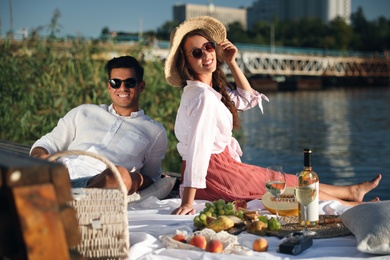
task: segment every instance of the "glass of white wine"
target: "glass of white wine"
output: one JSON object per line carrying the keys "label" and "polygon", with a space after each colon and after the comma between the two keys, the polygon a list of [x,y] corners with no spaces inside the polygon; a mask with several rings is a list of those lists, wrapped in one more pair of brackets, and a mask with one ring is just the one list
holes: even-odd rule
{"label": "glass of white wine", "polygon": [[305,186],[301,186],[303,187],[295,187],[294,192],[295,197],[298,202],[299,203],[303,206],[304,212],[304,223],[305,221],[304,229],[302,232],[305,236],[309,236],[317,234],[315,233],[317,232],[308,230],[307,225],[307,218],[308,214],[307,210],[307,206],[315,199],[317,191],[315,187]]}
{"label": "glass of white wine", "polygon": [[268,166],[266,172],[266,181],[265,185],[268,192],[274,197],[275,201],[276,209],[275,207],[277,221],[278,220],[280,223],[280,218],[278,212],[278,203],[277,203],[280,196],[285,190],[286,188],[286,184],[285,175],[283,171],[283,167],[281,166]]}

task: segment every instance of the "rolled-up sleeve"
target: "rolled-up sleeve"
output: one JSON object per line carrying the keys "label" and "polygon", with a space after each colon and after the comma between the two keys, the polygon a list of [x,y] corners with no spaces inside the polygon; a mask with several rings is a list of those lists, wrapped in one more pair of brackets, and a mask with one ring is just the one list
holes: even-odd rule
{"label": "rolled-up sleeve", "polygon": [[55,128],[51,132],[46,134],[36,141],[32,146],[30,152],[36,147],[43,147],[51,154],[61,151],[67,150],[70,144],[74,138],[75,132],[75,119],[77,115],[78,111],[80,107],[76,107],[68,112],[64,117],[59,120]]}
{"label": "rolled-up sleeve", "polygon": [[247,110],[254,107],[254,106],[258,105],[262,113],[263,113],[263,109],[262,102],[263,99],[269,102],[269,101],[268,97],[263,94],[256,91],[252,93],[248,91],[238,88],[237,89],[233,91],[229,89],[228,89],[231,100],[235,103],[236,108],[240,110]]}

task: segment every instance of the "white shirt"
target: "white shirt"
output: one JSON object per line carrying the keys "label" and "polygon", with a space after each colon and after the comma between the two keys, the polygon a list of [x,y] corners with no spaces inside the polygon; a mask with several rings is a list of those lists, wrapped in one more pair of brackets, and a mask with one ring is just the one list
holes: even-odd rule
{"label": "white shirt", "polygon": [[[216,92],[213,88],[206,84],[198,81],[187,81],[187,85],[183,91],[176,119],[175,128],[175,134],[179,142],[177,148],[179,153],[186,162],[185,177],[181,187],[205,188],[207,171],[211,154],[217,154],[223,152],[227,145],[233,158],[239,161],[242,154],[240,146],[236,139],[232,136],[233,122],[232,114],[222,102],[220,93]],[[246,110],[251,108],[258,104],[262,111],[262,98],[268,101],[267,97],[257,92],[253,94],[247,91],[237,88],[237,90],[231,91],[229,93],[231,99],[239,110]]]}
{"label": "white shirt", "polygon": [[[57,126],[49,133],[45,135],[34,143],[31,150],[35,147],[43,147],[51,154],[61,151],[72,150],[78,150],[95,152],[106,158],[116,165],[120,165],[130,170],[134,167],[144,175],[149,177],[156,181],[161,177],[161,163],[165,155],[167,147],[167,137],[165,129],[162,124],[153,120],[148,116],[145,115],[143,109],[137,112],[133,112],[130,116],[122,116],[118,115],[111,105],[101,105],[83,104],[71,110],[62,118],[58,122]],[[108,167],[102,162],[89,156],[70,156],[62,159],[68,169],[71,179],[97,175]]]}

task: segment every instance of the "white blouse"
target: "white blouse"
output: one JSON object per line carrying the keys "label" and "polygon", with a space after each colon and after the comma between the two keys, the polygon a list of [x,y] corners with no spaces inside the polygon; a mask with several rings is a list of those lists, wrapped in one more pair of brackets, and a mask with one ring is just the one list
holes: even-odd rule
{"label": "white blouse", "polygon": [[[205,188],[207,171],[211,154],[217,154],[223,152],[228,145],[230,153],[235,160],[240,161],[240,157],[242,153],[240,146],[236,139],[232,136],[233,122],[232,114],[221,101],[222,96],[210,86],[204,83],[197,81],[187,81],[187,85],[183,91],[176,119],[175,128],[175,134],[179,142],[177,146],[178,151],[182,158],[186,163],[186,167],[182,187]],[[238,88],[232,92],[229,88],[229,94],[231,99],[239,110],[245,110],[253,108],[257,103],[263,113],[262,103],[262,99],[269,100],[266,96],[256,91],[252,93]]]}

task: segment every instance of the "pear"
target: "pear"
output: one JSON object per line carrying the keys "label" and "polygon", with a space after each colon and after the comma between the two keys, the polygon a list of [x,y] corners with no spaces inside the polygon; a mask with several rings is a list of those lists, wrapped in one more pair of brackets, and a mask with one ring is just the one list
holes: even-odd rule
{"label": "pear", "polygon": [[254,221],[252,222],[248,222],[247,225],[247,232],[253,234],[263,236],[266,234],[267,228],[267,224],[261,221]]}
{"label": "pear", "polygon": [[208,216],[206,216],[206,223],[209,224],[218,218],[215,217],[209,216]]}
{"label": "pear", "polygon": [[205,227],[214,230],[215,232],[219,232],[225,230],[226,230],[234,226],[235,223],[233,219],[227,216],[224,215],[220,216]]}

